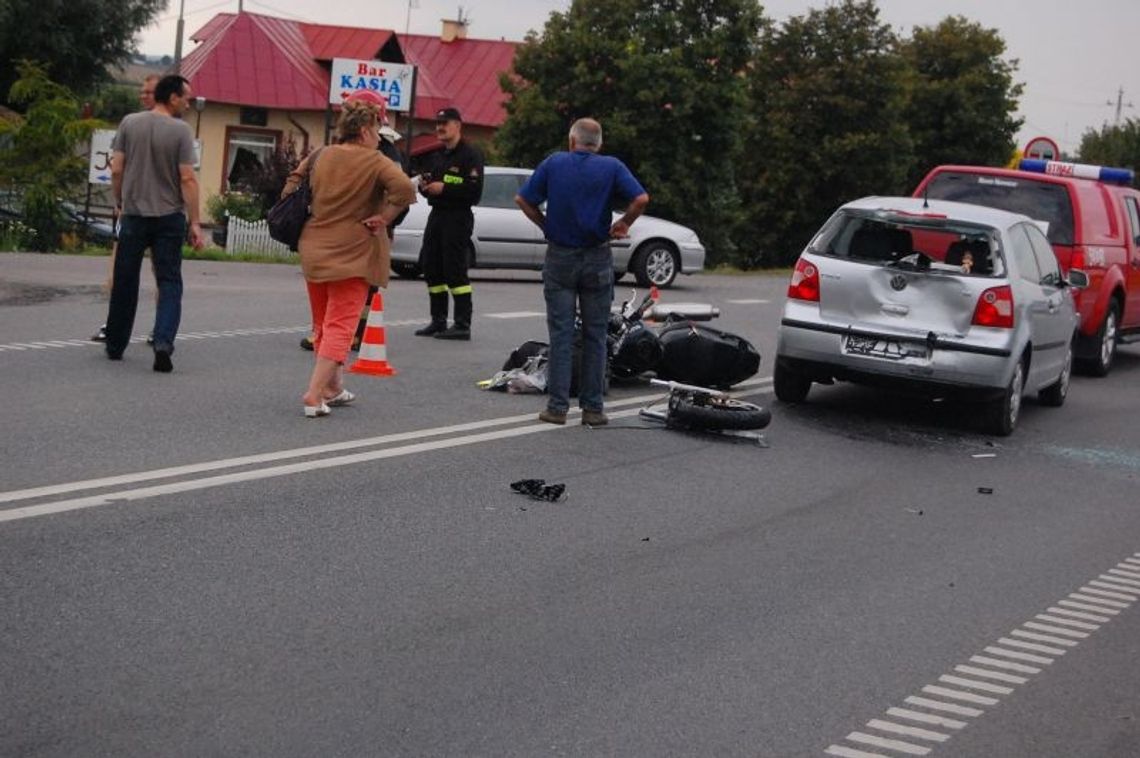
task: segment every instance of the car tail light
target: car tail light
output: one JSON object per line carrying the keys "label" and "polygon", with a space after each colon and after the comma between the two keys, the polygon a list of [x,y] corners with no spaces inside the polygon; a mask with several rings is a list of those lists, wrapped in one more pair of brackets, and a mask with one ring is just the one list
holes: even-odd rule
{"label": "car tail light", "polygon": [[820,301],[820,281],[818,269],[815,264],[800,257],[796,263],[788,288],[787,298],[816,302]]}
{"label": "car tail light", "polygon": [[1013,314],[1014,308],[1012,289],[1007,285],[987,289],[982,293],[977,302],[972,321],[972,325],[1003,328],[1013,328],[1014,324]]}
{"label": "car tail light", "polygon": [[[1084,248],[1079,246],[1073,247],[1069,258],[1068,267],[1062,265],[1062,269],[1066,274],[1073,269],[1085,271],[1085,261]],[[1082,297],[1086,291],[1091,292],[1096,292],[1093,290],[1084,290],[1080,288],[1074,288],[1070,290],[1073,300],[1075,309],[1080,313],[1082,302]]]}

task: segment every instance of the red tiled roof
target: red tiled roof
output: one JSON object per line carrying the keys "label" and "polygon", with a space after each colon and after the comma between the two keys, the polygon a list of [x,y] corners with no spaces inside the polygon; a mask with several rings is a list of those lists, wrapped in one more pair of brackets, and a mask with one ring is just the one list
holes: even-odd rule
{"label": "red tiled roof", "polygon": [[389,30],[372,29],[302,23],[301,27],[313,58],[320,61],[331,61],[334,57],[364,60],[374,59],[395,33]]}
{"label": "red tiled roof", "polygon": [[[190,37],[201,44],[182,60],[182,74],[189,79],[195,92],[211,101],[259,107],[304,110],[324,110],[328,99],[329,69],[317,61],[329,61],[335,57],[373,59],[394,36],[393,31],[313,24],[243,12],[218,14]],[[458,107],[466,123],[496,127],[505,121],[504,96],[498,85],[498,73],[511,70],[517,42],[463,39],[445,43],[435,36],[407,35],[396,37],[408,63],[417,65],[415,117],[430,120],[441,107]]]}
{"label": "red tiled roof", "polygon": [[[459,39],[444,44],[438,36],[416,35],[399,35],[399,40],[408,62],[417,65],[421,72],[421,80],[430,78],[433,90],[428,97],[418,97],[421,90],[417,84],[416,118],[431,119],[440,107],[452,106],[457,108],[467,123],[498,127],[505,121],[506,114],[503,105],[507,97],[499,87],[498,74],[511,70],[518,43],[506,41]],[[436,96],[449,100],[438,106]]]}
{"label": "red tiled roof", "polygon": [[228,24],[232,22],[236,15],[231,13],[221,13],[216,15],[200,29],[190,35],[190,39],[195,42],[201,42],[206,40],[213,36],[221,30]]}
{"label": "red tiled roof", "polygon": [[182,60],[182,73],[190,82],[195,93],[213,101],[268,108],[307,110],[322,110],[327,106],[329,74],[311,55],[300,25],[292,21],[248,13],[221,14],[191,37],[202,41],[199,46]]}

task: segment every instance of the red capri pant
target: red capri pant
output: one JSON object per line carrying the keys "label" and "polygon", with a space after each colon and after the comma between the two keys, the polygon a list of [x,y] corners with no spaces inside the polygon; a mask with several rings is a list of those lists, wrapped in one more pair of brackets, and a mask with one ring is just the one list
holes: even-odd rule
{"label": "red capri pant", "polygon": [[343,280],[324,282],[306,282],[312,315],[314,349],[319,356],[342,364],[346,361],[364,302],[370,288],[365,278],[352,278]]}

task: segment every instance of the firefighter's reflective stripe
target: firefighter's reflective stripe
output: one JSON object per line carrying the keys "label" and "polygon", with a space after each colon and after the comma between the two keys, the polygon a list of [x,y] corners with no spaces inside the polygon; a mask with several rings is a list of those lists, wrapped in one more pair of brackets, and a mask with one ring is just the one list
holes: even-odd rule
{"label": "firefighter's reflective stripe", "polygon": [[437,284],[439,285],[429,286],[428,289],[429,294],[444,294],[448,292],[448,288],[446,284]]}
{"label": "firefighter's reflective stripe", "polygon": [[463,177],[449,174],[445,174],[442,180],[444,184],[458,185],[464,183]]}
{"label": "firefighter's reflective stripe", "polygon": [[467,285],[457,286],[459,287],[450,288],[451,295],[456,295],[471,294],[473,291],[472,285],[468,284]]}

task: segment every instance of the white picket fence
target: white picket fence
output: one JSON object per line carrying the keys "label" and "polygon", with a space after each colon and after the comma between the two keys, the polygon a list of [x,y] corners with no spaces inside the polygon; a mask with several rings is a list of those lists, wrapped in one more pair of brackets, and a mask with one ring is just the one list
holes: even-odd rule
{"label": "white picket fence", "polygon": [[228,227],[225,251],[230,255],[241,254],[256,254],[286,258],[291,258],[297,255],[285,245],[271,238],[269,234],[267,222],[263,220],[248,222],[230,215],[228,222]]}

